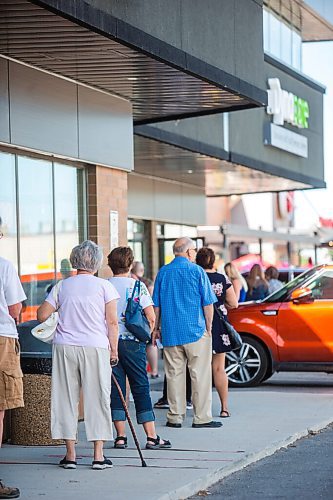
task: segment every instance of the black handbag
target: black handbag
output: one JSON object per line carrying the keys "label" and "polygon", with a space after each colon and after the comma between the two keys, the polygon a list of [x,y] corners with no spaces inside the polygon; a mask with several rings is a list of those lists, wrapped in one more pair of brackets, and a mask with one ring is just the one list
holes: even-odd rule
{"label": "black handbag", "polygon": [[214,308],[221,323],[222,331],[223,331],[228,335],[230,344],[229,347],[229,351],[232,351],[240,349],[243,343],[242,339],[240,335],[232,325],[228,322],[223,314],[215,304],[214,303]]}
{"label": "black handbag", "polygon": [[[143,309],[140,303],[140,299],[141,283],[138,279],[135,284],[133,289],[132,296],[128,299],[125,314],[125,325],[126,329],[136,337],[140,342],[147,343],[151,340],[151,332],[149,323],[146,317]],[[138,300],[135,300],[135,293],[138,288]]]}

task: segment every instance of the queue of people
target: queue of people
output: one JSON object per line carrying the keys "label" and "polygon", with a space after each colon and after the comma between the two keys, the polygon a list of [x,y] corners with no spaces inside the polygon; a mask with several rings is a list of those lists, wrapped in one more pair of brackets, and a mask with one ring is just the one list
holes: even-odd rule
{"label": "queue of people", "polygon": [[[163,404],[155,403],[155,408],[167,408],[166,427],[181,428],[188,409],[193,407],[192,428],[220,428],[223,422],[212,419],[212,379],[220,399],[220,418],[231,417],[228,401],[228,379],[225,369],[225,358],[231,344],[219,318],[221,314],[227,322],[228,309],[236,308],[241,301],[261,299],[280,287],[277,271],[272,265],[264,274],[259,264],[253,265],[246,282],[233,263],[226,263],[223,274],[216,271],[214,250],[202,247],[197,253],[195,241],[185,237],[176,240],[173,246],[174,259],[159,270],[154,284],[144,279],[144,265],[135,261],[131,247],[117,247],[108,254],[108,263],[113,275],[109,280],[94,276],[102,265],[103,255],[101,247],[89,240],[73,248],[70,257],[71,268],[77,270],[75,275],[69,274],[57,289],[57,298],[51,289],[44,302],[38,309],[38,321],[43,322],[58,310],[59,318],[53,342],[53,357],[51,403],[51,431],[53,439],[64,439],[67,452],[58,465],[66,469],[75,469],[77,465],[75,447],[77,437],[78,407],[81,392],[84,404],[84,417],[87,440],[93,442],[94,450],[92,469],[102,470],[112,467],[112,461],[104,455],[103,442],[113,440],[113,424],[116,430],[114,447],[121,450],[127,447],[126,414],[119,394],[111,377],[112,372],[124,395],[128,383],[134,400],[137,422],[143,426],[146,436],[146,449],[166,449],[172,446],[170,441],[157,435],[147,371],[147,356],[152,369],[151,378],[158,376],[158,360],[157,341],[162,345],[165,376]],[[0,258],[0,413],[0,444],[5,410],[23,406],[22,373],[20,369],[18,337],[15,323],[20,313],[20,304],[26,298],[15,269],[9,262]],[[150,327],[151,341],[147,346],[125,327],[125,313],[129,297],[139,303]],[[7,487],[0,481],[0,498],[16,498],[1,495],[8,494],[20,496],[18,489]],[[10,391],[5,378],[9,368],[18,372]]]}

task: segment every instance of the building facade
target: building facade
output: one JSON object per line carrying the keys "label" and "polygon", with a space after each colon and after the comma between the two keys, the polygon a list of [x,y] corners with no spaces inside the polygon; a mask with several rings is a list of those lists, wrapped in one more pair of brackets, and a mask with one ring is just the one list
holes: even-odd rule
{"label": "building facade", "polygon": [[[28,294],[28,306],[34,308],[45,297],[45,286],[68,270],[68,257],[71,247],[88,237],[103,245],[106,254],[116,245],[129,243],[135,250],[136,259],[145,261],[148,275],[153,276],[160,265],[170,259],[172,242],[177,236],[188,235],[209,243],[208,235],[198,232],[198,226],[230,222],[230,199],[243,193],[281,191],[324,186],[322,150],[322,87],[274,56],[273,36],[271,54],[264,53],[264,16],[272,14],[272,6],[259,0],[160,1],[52,0],[0,0],[0,214],[4,222],[6,238],[1,242],[1,255],[15,262]],[[278,114],[266,114],[269,88],[276,93],[283,90],[299,99],[299,112],[281,125],[273,122]],[[293,41],[297,44],[302,36],[293,20],[290,35],[291,62],[299,63]],[[108,270],[105,265],[100,274],[107,277]],[[309,21],[319,19],[308,11]]]}

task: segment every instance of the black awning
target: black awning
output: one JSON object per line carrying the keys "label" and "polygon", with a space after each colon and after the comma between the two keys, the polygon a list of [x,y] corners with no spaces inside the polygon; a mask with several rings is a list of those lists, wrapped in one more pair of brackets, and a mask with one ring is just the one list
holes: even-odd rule
{"label": "black awning", "polygon": [[135,126],[134,147],[134,172],[158,178],[171,180],[203,188],[206,195],[211,197],[266,192],[295,191],[294,190],[325,187],[325,182],[269,164],[244,157],[204,143],[152,126]]}
{"label": "black awning", "polygon": [[122,97],[132,102],[134,121],[139,124],[263,106],[266,102],[266,92],[194,57],[106,13],[95,8],[81,0],[68,0],[64,1],[52,0],[0,0],[0,54]]}

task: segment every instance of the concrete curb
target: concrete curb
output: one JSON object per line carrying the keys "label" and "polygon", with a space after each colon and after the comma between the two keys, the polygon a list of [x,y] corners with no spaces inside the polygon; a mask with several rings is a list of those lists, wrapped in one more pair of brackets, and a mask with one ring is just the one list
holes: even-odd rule
{"label": "concrete curb", "polygon": [[159,497],[157,500],[181,500],[186,499],[195,494],[201,490],[205,490],[222,479],[264,458],[272,455],[277,451],[288,446],[298,440],[307,436],[312,432],[317,432],[325,428],[329,425],[333,423],[333,419],[331,418],[314,425],[309,428],[300,431],[280,441],[273,443],[269,446],[257,452],[250,453],[239,460],[235,461],[232,465],[221,468],[208,473],[205,477],[199,479],[191,482]]}

